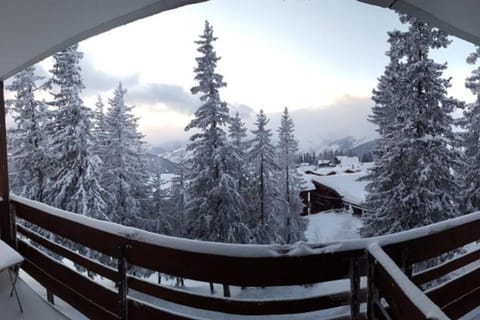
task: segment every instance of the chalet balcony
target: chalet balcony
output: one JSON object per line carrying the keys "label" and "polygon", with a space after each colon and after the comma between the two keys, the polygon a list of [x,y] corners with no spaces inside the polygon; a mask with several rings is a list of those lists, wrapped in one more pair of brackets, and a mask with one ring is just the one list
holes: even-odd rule
{"label": "chalet balcony", "polygon": [[[27,66],[37,62],[74,43],[132,21],[164,11],[205,0],[143,0],[129,1],[109,0],[53,1],[0,1],[0,75],[0,198],[0,236],[26,258],[20,270],[46,289],[50,301],[62,300],[87,318],[96,319],[394,319],[480,319],[480,212],[393,235],[350,241],[314,244],[301,243],[285,246],[219,244],[168,237],[67,212],[9,194],[5,114],[4,81]],[[480,29],[477,15],[479,6],[477,1],[359,0],[366,3],[390,8],[425,19],[436,26],[475,44],[480,44]],[[9,274],[3,271],[0,275],[0,319],[63,319],[67,318],[30,288],[23,277],[16,286],[25,310],[21,313],[14,298],[10,297]],[[150,281],[133,273],[134,266],[181,279],[235,289],[224,296],[207,294]],[[71,249],[65,240],[84,248],[83,253],[99,253],[111,263],[106,264]],[[429,268],[416,272],[416,265],[440,256],[442,263],[430,264]],[[257,294],[244,298],[236,293],[256,287]],[[274,288],[277,296],[262,296],[269,288]],[[301,294],[285,294],[294,291]]]}
{"label": "chalet balcony", "polygon": [[[421,228],[387,236],[350,241],[308,245],[302,243],[290,246],[236,245],[203,242],[164,236],[70,213],[12,195],[10,205],[16,224],[15,246],[25,259],[22,269],[43,286],[52,295],[60,298],[90,319],[241,319],[245,318],[290,319],[457,319],[467,315],[464,319],[474,319],[480,317],[480,250],[476,244],[479,239],[480,212],[475,213]],[[250,298],[227,297],[198,293],[148,281],[128,272],[132,265],[180,278],[244,288],[258,287],[259,291],[277,287],[299,288],[308,293],[296,297]],[[107,266],[71,250],[35,232],[33,226],[38,226],[52,233],[110,257],[115,261],[116,267]],[[28,319],[29,304],[39,305],[37,297],[30,301],[27,284],[20,282],[20,291],[26,310],[24,314],[19,313],[15,300],[0,294],[0,301],[14,316],[8,319]],[[453,258],[418,273],[412,273],[414,264],[454,251]],[[92,279],[61,262],[57,257],[62,257],[109,281],[114,285],[107,286]],[[447,282],[422,290],[421,285],[441,278],[447,274],[451,276]],[[40,250],[39,245],[55,254],[55,258]],[[333,281],[343,284],[332,290],[330,285]],[[56,317],[62,318],[54,309],[50,309]]]}

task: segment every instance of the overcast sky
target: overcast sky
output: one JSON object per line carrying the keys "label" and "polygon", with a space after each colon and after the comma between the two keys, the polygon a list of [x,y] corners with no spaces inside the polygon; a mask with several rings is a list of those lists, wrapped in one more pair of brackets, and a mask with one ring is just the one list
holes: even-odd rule
{"label": "overcast sky", "polygon": [[[202,32],[205,19],[209,20],[218,39],[215,46],[218,55],[222,57],[217,71],[223,75],[228,86],[221,91],[222,98],[239,111],[247,123],[252,123],[256,112],[263,108],[272,118],[272,130],[280,113],[286,105],[291,111],[297,127],[297,136],[304,148],[317,148],[321,141],[352,135],[370,138],[374,137],[374,127],[365,120],[372,105],[370,99],[371,93],[388,60],[384,54],[387,49],[387,31],[404,28],[393,11],[368,5],[352,0],[212,0],[204,3],[183,7],[135,22],[82,42],[79,48],[86,54],[82,63],[85,86],[85,102],[93,106],[97,93],[108,99],[114,86],[121,81],[129,91],[126,98],[127,103],[136,105],[141,130],[150,144],[159,144],[186,139],[189,134],[183,131],[198,104],[198,99],[189,93],[193,84],[196,49],[194,42]],[[472,100],[471,94],[464,88],[464,79],[473,68],[465,63],[466,56],[473,51],[473,45],[454,38],[450,47],[432,54],[438,62],[448,62],[447,77],[452,77],[451,95],[464,100]],[[41,66],[48,71],[50,61],[44,61]]]}

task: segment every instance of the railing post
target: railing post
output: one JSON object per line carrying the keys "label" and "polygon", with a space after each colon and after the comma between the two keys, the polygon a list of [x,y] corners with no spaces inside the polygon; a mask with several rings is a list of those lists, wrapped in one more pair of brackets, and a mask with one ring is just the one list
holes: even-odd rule
{"label": "railing post", "polygon": [[350,264],[350,298],[351,320],[360,320],[360,279],[359,262],[359,258],[352,258]]}
{"label": "railing post", "polygon": [[0,80],[0,197],[3,199],[0,203],[0,229],[1,239],[13,246],[14,240],[12,228],[13,227],[9,205],[9,190],[8,167],[7,144],[6,130],[5,111],[4,86],[3,80]]}
{"label": "railing post", "polygon": [[405,275],[410,279],[412,278],[413,271],[412,270],[412,264],[411,264],[409,255],[408,248],[406,247],[402,249],[401,254],[401,268]]}
{"label": "railing post", "polygon": [[48,288],[46,289],[47,295],[47,301],[53,305],[55,304],[54,297],[54,295],[52,291],[51,292]]}
{"label": "railing post", "polygon": [[375,284],[375,261],[373,257],[368,253],[367,262],[367,267],[368,271],[367,276],[367,319],[374,320],[375,318],[374,307],[375,309],[375,301],[377,298],[377,290]]}
{"label": "railing post", "polygon": [[120,279],[118,283],[118,289],[120,312],[120,318],[123,320],[128,320],[128,302],[127,298],[128,290],[128,280],[127,278],[128,264],[126,256],[126,252],[129,246],[128,244],[122,244],[119,246],[120,252],[120,257],[118,260],[118,272],[120,276]]}

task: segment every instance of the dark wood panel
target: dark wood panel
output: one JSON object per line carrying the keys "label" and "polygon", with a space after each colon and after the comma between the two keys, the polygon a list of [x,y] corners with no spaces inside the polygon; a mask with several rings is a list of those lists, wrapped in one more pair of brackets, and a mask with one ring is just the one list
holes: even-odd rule
{"label": "dark wood panel", "polygon": [[17,231],[27,237],[44,247],[55,253],[68,259],[82,266],[91,271],[109,279],[115,282],[120,280],[120,276],[116,270],[109,267],[103,265],[85,257],[71,250],[53,242],[42,236],[20,225],[17,226]]}
{"label": "dark wood panel", "polygon": [[164,320],[193,320],[196,318],[183,315],[177,313],[169,312],[141,302],[137,300],[128,299],[128,319],[133,320],[159,319]]}
{"label": "dark wood panel", "polygon": [[120,246],[126,242],[126,239],[117,235],[109,233],[56,216],[14,201],[11,201],[15,206],[17,216],[43,228],[56,234],[73,241],[86,246],[95,250],[117,258],[120,256]]}
{"label": "dark wood panel", "polygon": [[384,308],[384,307],[379,301],[375,301],[373,304],[373,313],[375,317],[375,320],[390,320],[390,316],[388,312],[389,308]]}
{"label": "dark wood panel", "polygon": [[246,257],[237,257],[191,252],[162,247],[132,240],[128,242],[131,246],[127,253],[127,258],[130,263],[168,274],[196,280],[242,286],[267,286],[305,284],[347,278],[350,271],[350,259],[359,258],[364,256],[363,250],[323,254],[315,254],[303,256]]}
{"label": "dark wood panel", "polygon": [[50,275],[34,264],[27,258],[21,268],[31,276],[43,286],[53,292],[57,296],[68,303],[89,318],[92,319],[118,320],[119,318],[114,314],[104,309],[100,306],[76,292],[75,290],[56,280],[54,276]]}
{"label": "dark wood panel", "polygon": [[456,300],[444,307],[443,311],[450,317],[454,319],[460,318],[462,316],[466,314],[479,306],[480,298],[480,288],[478,288]]}
{"label": "dark wood panel", "polygon": [[412,300],[415,297],[409,297],[398,285],[387,271],[383,267],[380,263],[377,262],[374,267],[374,281],[375,285],[379,290],[380,296],[386,299],[389,305],[389,312],[394,319],[424,319],[426,318],[422,311],[414,304]]}
{"label": "dark wood panel", "polygon": [[407,250],[411,264],[435,257],[447,252],[463,246],[479,239],[478,229],[480,231],[480,220],[479,220],[450,228],[441,232],[434,233],[415,239],[403,242],[392,244],[382,248],[398,263],[398,259],[401,255],[402,250]]}
{"label": "dark wood panel", "polygon": [[420,273],[416,274],[411,278],[413,282],[418,285],[437,279],[449,273],[470,263],[480,259],[480,249],[474,251],[454,259],[438,266],[431,268]]}
{"label": "dark wood panel", "polygon": [[[112,313],[117,314],[119,313],[118,295],[114,292],[92,281],[51,258],[25,242],[19,239],[18,243],[18,247],[21,254],[32,263],[56,280],[56,281],[73,290],[79,295],[83,296],[87,300],[89,300],[93,303],[100,303],[101,307]],[[70,303],[72,301],[66,301]]]}
{"label": "dark wood panel", "polygon": [[427,296],[438,305],[443,308],[453,301],[465,295],[474,290],[480,288],[480,267],[477,268],[457,278],[427,292]]}
{"label": "dark wood panel", "polygon": [[[156,285],[130,276],[128,279],[129,288],[148,294],[155,297],[179,304],[201,309],[224,312],[233,314],[254,315],[281,314],[286,314],[301,313],[348,305],[349,301],[349,292],[345,292],[329,295],[297,299],[271,300],[253,301],[255,300],[235,300],[194,294],[187,292]],[[360,302],[366,302],[366,290],[361,290],[360,295]]]}

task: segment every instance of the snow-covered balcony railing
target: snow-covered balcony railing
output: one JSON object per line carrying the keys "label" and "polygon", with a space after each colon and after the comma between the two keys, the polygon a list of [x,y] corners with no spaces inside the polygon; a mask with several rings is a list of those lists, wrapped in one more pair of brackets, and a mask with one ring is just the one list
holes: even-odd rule
{"label": "snow-covered balcony railing", "polygon": [[[403,311],[402,318],[421,319],[441,315],[440,309],[449,317],[457,318],[480,306],[480,250],[473,243],[480,239],[480,212],[425,227],[388,236],[315,245],[299,244],[288,246],[239,245],[210,243],[163,236],[58,210],[39,203],[12,196],[11,205],[17,217],[18,248],[27,260],[23,268],[54,295],[58,296],[89,317],[95,319],[239,319],[247,315],[258,315],[272,319],[364,319],[367,313],[379,319],[398,318],[398,310]],[[129,266],[137,266],[177,277],[234,286],[238,288],[253,287],[279,288],[280,295],[274,298],[263,298],[261,289],[250,298],[226,297],[198,293],[148,281],[126,273]],[[26,221],[85,247],[113,258],[116,264],[114,269],[70,250],[26,227],[20,220]],[[111,281],[111,285],[100,284],[44,253],[33,242]],[[419,273],[412,274],[413,265],[450,252],[454,258]],[[452,273],[456,273],[449,281],[425,291],[420,290],[420,285]],[[282,290],[303,291],[295,297],[282,294]],[[382,306],[382,312],[374,312],[374,306]],[[369,291],[367,304],[367,282]],[[430,306],[436,304],[435,311]]]}
{"label": "snow-covered balcony railing", "polygon": [[[400,319],[408,314],[408,319],[431,319],[444,320],[449,319],[442,310],[429,299],[402,271],[388,255],[379,247],[377,243],[373,243],[368,249],[369,267],[368,280],[368,319],[387,319],[391,318]],[[385,299],[386,303],[382,302],[381,298]]]}
{"label": "snow-covered balcony railing", "polygon": [[[361,248],[333,253],[329,250],[323,252],[322,245],[314,246],[305,245],[284,246],[239,245],[210,243],[163,236],[58,210],[40,203],[12,196],[11,205],[17,217],[18,249],[26,260],[22,268],[50,291],[89,317],[95,319],[236,319],[249,315],[268,315],[275,320],[281,315],[288,319],[319,319],[334,314],[336,319],[360,318],[360,304],[366,301],[366,289],[360,289],[360,277],[367,271],[358,269],[364,258],[364,252]],[[177,277],[240,287],[296,286],[305,292],[296,297],[281,295],[272,299],[254,298],[241,299],[200,294],[189,291],[156,284],[126,273],[127,264],[141,267]],[[35,232],[20,220],[33,224],[64,238],[114,258],[118,263],[118,268],[112,268],[74,252]],[[106,287],[90,279],[39,250],[31,241],[117,284],[117,286]],[[333,281],[340,280],[334,287],[320,293],[308,286],[298,286]],[[289,289],[281,287],[280,292]]]}

